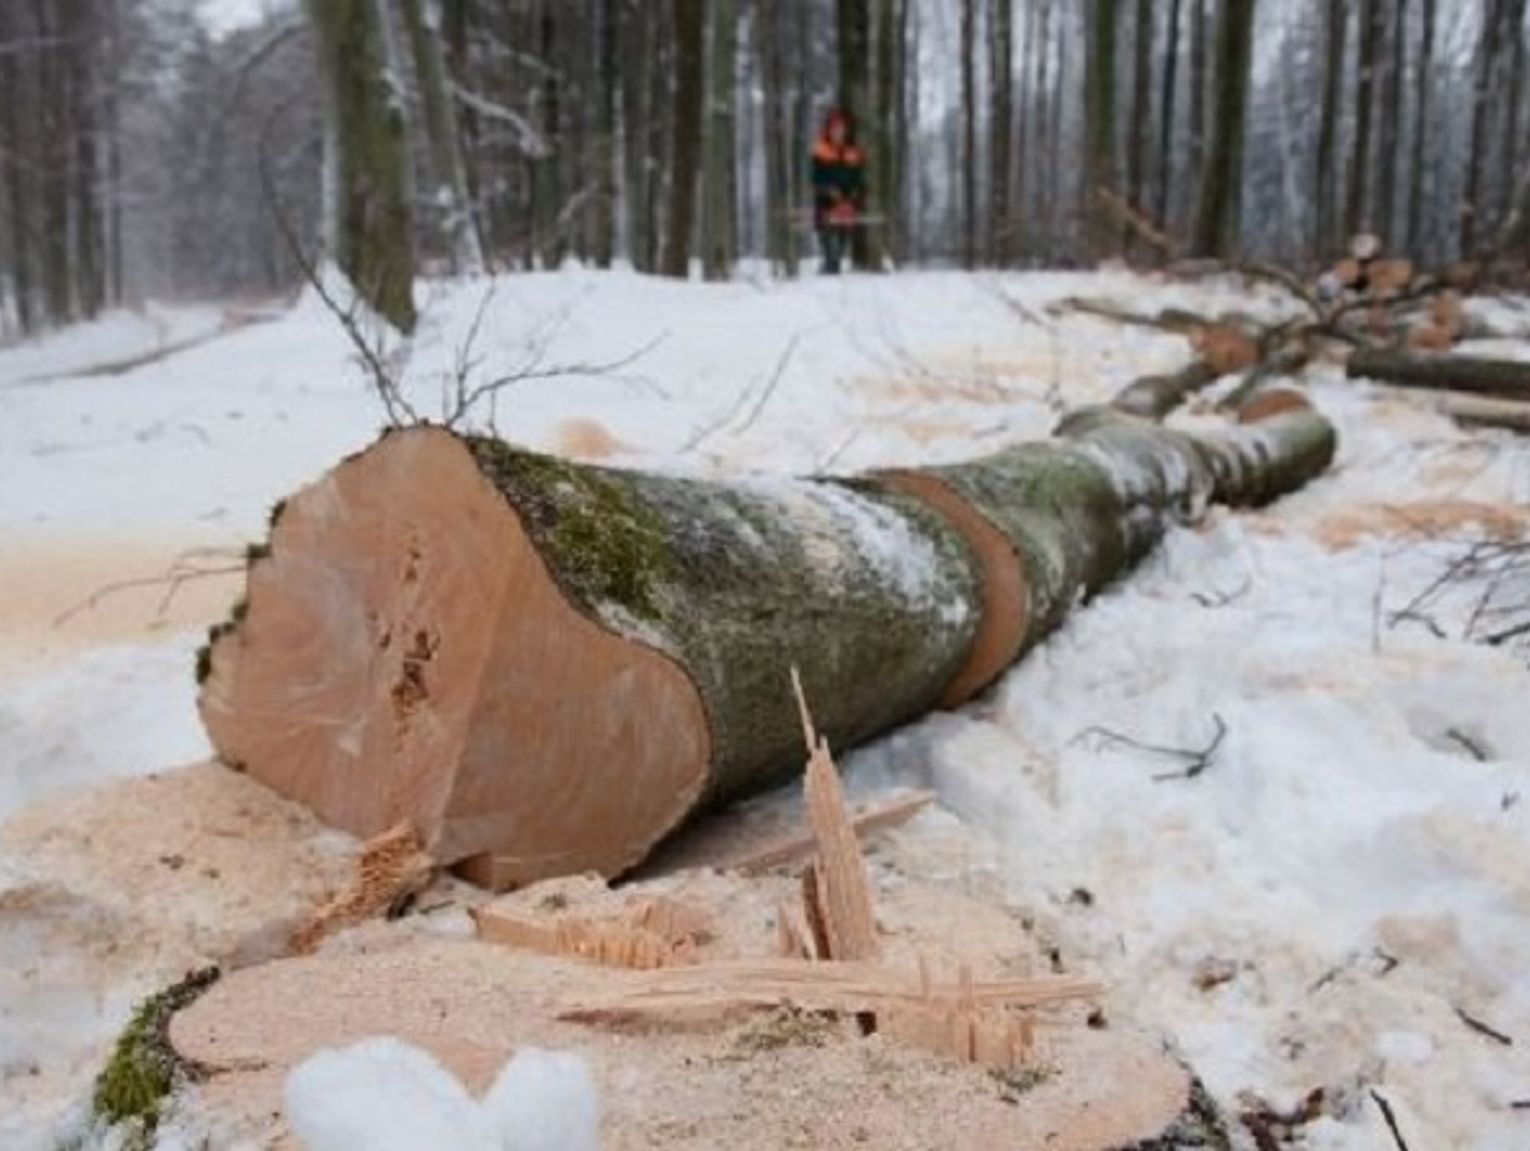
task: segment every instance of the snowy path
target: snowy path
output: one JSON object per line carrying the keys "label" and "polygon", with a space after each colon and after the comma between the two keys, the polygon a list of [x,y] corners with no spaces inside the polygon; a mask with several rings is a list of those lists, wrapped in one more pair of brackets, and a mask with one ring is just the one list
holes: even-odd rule
{"label": "snowy path", "polygon": [[[1438,568],[1444,545],[1406,538],[1420,516],[1467,537],[1487,512],[1513,525],[1530,496],[1530,451],[1499,436],[1467,433],[1398,399],[1324,377],[1314,395],[1342,430],[1336,471],[1275,508],[1176,533],[1140,573],[1111,590],[972,708],[926,720],[850,758],[856,790],[928,782],[992,847],[995,876],[1074,968],[1102,973],[1113,986],[1112,1012],[1168,1033],[1227,1105],[1249,1090],[1284,1108],[1323,1086],[1333,1114],[1306,1128],[1307,1148],[1363,1151],[1391,1146],[1368,1090],[1387,1096],[1414,1146],[1499,1151],[1530,1146],[1530,1044],[1530,733],[1523,716],[1530,674],[1510,656],[1386,620]],[[107,580],[157,572],[186,547],[237,546],[259,532],[269,504],[374,434],[379,412],[333,323],[307,301],[287,315],[126,374],[13,389],[5,381],[102,360],[100,332],[65,333],[43,347],[0,350],[0,818],[54,787],[195,759],[206,748],[194,716],[188,651],[237,590],[210,581],[157,621],[153,593],[123,595],[55,630],[47,622]],[[1083,319],[1028,325],[1002,299],[1114,294],[1138,307],[1250,305],[1224,288],[1168,289],[1120,275],[978,278],[936,273],[777,285],[683,285],[574,272],[503,280],[490,304],[478,349],[488,373],[527,364],[609,361],[663,338],[618,375],[528,382],[502,394],[496,421],[501,435],[584,459],[713,473],[837,470],[955,458],[1049,430],[1055,408],[1104,398],[1132,376],[1177,362],[1180,340]],[[484,292],[472,286],[436,290],[409,367],[412,398],[431,412]],[[1087,732],[1102,727],[1144,743],[1191,748],[1210,740],[1219,716],[1228,736],[1197,779],[1155,781],[1175,764]],[[83,1050],[121,1014],[117,1001],[68,1024]],[[29,1056],[0,1043],[0,1097]],[[1514,1038],[1508,1047],[1467,1026],[1461,1012]],[[0,904],[8,873],[25,862],[0,859]]]}

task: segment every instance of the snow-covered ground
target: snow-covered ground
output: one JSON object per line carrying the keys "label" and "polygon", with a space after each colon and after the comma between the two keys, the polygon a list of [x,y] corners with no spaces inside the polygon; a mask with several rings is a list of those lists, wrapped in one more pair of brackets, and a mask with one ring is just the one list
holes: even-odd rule
{"label": "snow-covered ground", "polygon": [[[1342,433],[1334,472],[1274,508],[1175,532],[1142,570],[1100,598],[974,706],[926,720],[848,758],[857,791],[924,780],[984,839],[1010,898],[1054,937],[1069,968],[1100,972],[1112,985],[1111,1011],[1166,1033],[1228,1105],[1251,1092],[1283,1109],[1323,1086],[1332,1114],[1304,1129],[1307,1148],[1358,1151],[1391,1146],[1370,1089],[1389,1099],[1412,1146],[1500,1151],[1530,1146],[1530,1054],[1530,788],[1530,673],[1507,652],[1441,638],[1389,615],[1433,576],[1482,510],[1530,502],[1530,450],[1494,433],[1469,434],[1408,402],[1319,372],[1312,393]],[[238,578],[199,579],[165,609],[160,588],[129,589],[57,621],[104,583],[156,574],[188,548],[233,548],[260,534],[270,504],[376,434],[381,410],[340,331],[314,299],[276,321],[231,331],[125,374],[33,380],[152,350],[157,337],[126,316],[0,352],[0,819],[52,790],[203,756],[188,661],[198,633],[238,591]],[[574,367],[500,391],[492,420],[503,437],[588,460],[716,474],[834,471],[958,458],[1049,431],[1059,408],[1103,399],[1132,377],[1178,363],[1181,339],[1080,317],[1048,318],[1046,301],[1071,294],[1106,295],[1146,310],[1178,302],[1205,311],[1273,306],[1227,285],[1167,286],[1115,273],[987,277],[950,273],[703,285],[573,271],[508,278],[495,285],[472,348],[475,381],[529,368]],[[122,1022],[123,995],[64,1010],[17,995],[0,1002],[0,1144],[46,1140],[46,1106],[24,1127],[6,1126],[7,1095],[66,1066]],[[405,369],[411,403],[437,415],[488,288],[435,284]],[[1226,735],[1205,770],[1191,779],[1155,779],[1183,764],[1125,742],[1184,748],[1207,746],[1221,724]],[[217,309],[153,312],[177,340],[217,329]],[[32,1054],[3,1039],[54,1020],[63,1037]],[[27,860],[0,857],[0,895],[26,877]],[[1447,527],[1448,541],[1421,541],[1411,532],[1420,516]],[[1509,1046],[1468,1025],[1463,1015],[1504,1033]],[[15,963],[46,961],[15,941]]]}

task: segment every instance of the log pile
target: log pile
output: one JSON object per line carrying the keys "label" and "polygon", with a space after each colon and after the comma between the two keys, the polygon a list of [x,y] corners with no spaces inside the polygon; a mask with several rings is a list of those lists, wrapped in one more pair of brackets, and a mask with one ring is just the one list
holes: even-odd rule
{"label": "log pile", "polygon": [[779,685],[794,664],[819,708],[825,738],[848,748],[930,709],[969,700],[1060,623],[1071,606],[1129,569],[1172,522],[1197,518],[1209,504],[1258,505],[1300,486],[1326,468],[1335,447],[1332,426],[1312,412],[1290,412],[1248,427],[1190,436],[1103,408],[1070,417],[1054,441],[1022,444],[959,466],[878,473],[853,480],[748,481],[730,484],[577,465],[426,425],[392,432],[284,503],[250,569],[246,604],[211,638],[199,708],[220,757],[362,838],[406,822],[440,865],[462,864],[497,888],[584,870],[621,875],[692,815],[788,779],[797,764],[800,719]]}

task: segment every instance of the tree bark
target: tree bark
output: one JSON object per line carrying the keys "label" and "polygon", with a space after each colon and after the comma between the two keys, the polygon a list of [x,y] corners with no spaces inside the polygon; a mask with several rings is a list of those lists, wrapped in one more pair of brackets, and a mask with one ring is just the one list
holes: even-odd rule
{"label": "tree bark", "polygon": [[763,93],[762,111],[765,165],[766,251],[773,271],[794,276],[796,271],[791,234],[794,224],[792,212],[789,112],[787,105],[781,43],[783,34],[781,0],[759,0],[757,47],[759,54]]}
{"label": "tree bark", "polygon": [[1181,0],[1170,0],[1160,100],[1159,155],[1159,177],[1156,221],[1166,232],[1169,228],[1169,209],[1173,179],[1173,138],[1180,35],[1179,31]]}
{"label": "tree bark", "polygon": [[520,881],[587,870],[620,875],[693,813],[780,783],[801,769],[803,736],[787,678],[798,667],[821,730],[844,749],[943,703],[964,702],[1058,625],[1071,606],[1120,574],[1174,522],[1198,515],[1210,501],[1257,504],[1301,485],[1328,465],[1334,431],[1314,413],[1285,414],[1255,428],[1188,436],[1101,408],[1070,417],[1057,442],[1025,443],[964,465],[872,475],[856,481],[782,480],[727,484],[582,466],[425,426],[391,433],[279,507],[269,544],[251,564],[246,605],[214,633],[202,664],[201,713],[223,758],[362,837],[409,820],[442,865],[491,854],[496,872]]}
{"label": "tree bark", "polygon": [[1345,225],[1346,235],[1350,237],[1366,230],[1370,200],[1371,171],[1373,162],[1371,154],[1372,126],[1377,58],[1384,16],[1379,0],[1363,0],[1359,13],[1359,34],[1356,87],[1356,130],[1354,146],[1350,158]]}
{"label": "tree bark", "polygon": [[1410,188],[1405,251],[1416,260],[1423,258],[1424,218],[1426,197],[1432,186],[1425,174],[1426,147],[1430,139],[1431,111],[1431,98],[1433,90],[1436,7],[1435,0],[1422,0],[1422,34],[1417,75],[1415,81],[1415,112],[1409,177]]}
{"label": "tree bark", "polygon": [[1216,100],[1211,141],[1201,175],[1193,253],[1202,257],[1219,257],[1238,247],[1241,221],[1241,197],[1246,103],[1251,71],[1254,0],[1226,0],[1217,26]]}
{"label": "tree bark", "polygon": [[1338,136],[1341,114],[1347,14],[1345,4],[1327,4],[1324,83],[1317,148],[1316,191],[1316,226],[1315,247],[1320,258],[1333,255],[1340,247],[1339,228],[1337,222],[1340,218]]}
{"label": "tree bark", "polygon": [[991,0],[989,31],[990,58],[989,63],[990,104],[988,205],[989,257],[1001,267],[1010,265],[1014,237],[1010,211],[1012,194],[1011,185],[1013,102],[1013,0]]}
{"label": "tree bark", "polygon": [[1347,377],[1371,379],[1411,388],[1451,390],[1518,400],[1530,400],[1530,363],[1450,354],[1433,354],[1384,349],[1364,349],[1353,352],[1346,367]]}
{"label": "tree bark", "polygon": [[975,36],[976,0],[961,0],[960,19],[960,60],[961,108],[960,141],[962,258],[964,266],[969,269],[976,268],[978,259],[977,220],[978,185],[977,168],[977,134]]}
{"label": "tree bark", "polygon": [[704,276],[710,280],[724,280],[729,277],[737,254],[734,97],[736,85],[737,18],[734,0],[714,0],[707,6],[711,22],[710,95],[706,120],[706,152],[703,185],[705,192],[705,243],[703,253]]}
{"label": "tree bark", "polygon": [[1377,155],[1376,190],[1377,206],[1375,214],[1376,226],[1382,238],[1395,252],[1404,250],[1397,243],[1395,207],[1396,203],[1397,165],[1403,97],[1404,47],[1406,36],[1406,0],[1395,0],[1391,6],[1389,55],[1382,100]]}
{"label": "tree bark", "polygon": [[410,45],[425,124],[435,188],[432,200],[440,207],[443,230],[448,239],[453,271],[460,274],[481,275],[485,266],[483,248],[468,189],[455,108],[440,39],[441,14],[433,0],[402,0],[402,10]]}
{"label": "tree bark", "polygon": [[1101,190],[1114,190],[1115,154],[1115,106],[1116,6],[1113,0],[1091,0],[1088,11],[1085,85],[1085,143],[1084,176],[1080,193],[1080,211],[1085,227],[1091,260],[1100,261],[1112,253],[1118,239],[1099,203]]}
{"label": "tree bark", "polygon": [[[1137,0],[1134,28],[1134,52],[1131,127],[1128,149],[1126,200],[1136,212],[1142,213],[1147,207],[1145,185],[1152,116],[1150,100],[1153,38],[1153,0]],[[1123,245],[1129,247],[1131,236],[1129,232],[1123,236]]]}
{"label": "tree bark", "polygon": [[695,225],[695,208],[703,123],[705,28],[705,0],[673,0],[676,65],[673,99],[673,157],[663,260],[660,270],[663,275],[680,279],[688,278],[692,238]]}
{"label": "tree bark", "polygon": [[598,10],[598,60],[596,69],[597,111],[596,139],[594,144],[595,168],[594,238],[592,258],[596,267],[604,269],[611,266],[615,253],[617,196],[616,173],[618,162],[618,144],[617,97],[621,72],[617,49],[618,0],[601,0]]}
{"label": "tree bark", "polygon": [[[879,148],[885,144],[885,125],[876,121],[871,80],[872,46],[868,0],[835,0],[836,48],[839,73],[837,98],[839,106],[850,114],[856,142],[863,154],[863,173],[866,184],[866,205],[873,211],[881,207],[882,191],[877,185],[880,157],[873,157],[871,165],[864,162],[869,145]],[[855,267],[862,271],[881,270],[881,246],[875,233],[868,226],[854,228],[851,234],[852,256]]]}
{"label": "tree bark", "polygon": [[332,171],[328,191],[332,199],[327,209],[334,227],[332,255],[359,295],[394,326],[407,333],[413,330],[416,316],[412,295],[414,260],[411,211],[407,182],[407,148],[402,110],[390,99],[383,65],[381,33],[373,0],[309,0],[308,6],[326,90]]}

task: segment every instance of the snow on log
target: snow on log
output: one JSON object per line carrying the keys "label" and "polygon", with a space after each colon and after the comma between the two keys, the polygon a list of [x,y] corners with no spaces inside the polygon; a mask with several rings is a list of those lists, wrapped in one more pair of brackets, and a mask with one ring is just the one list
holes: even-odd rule
{"label": "snow on log", "polygon": [[1530,362],[1383,349],[1362,349],[1352,353],[1346,368],[1347,377],[1369,379],[1411,388],[1459,391],[1523,401],[1530,400]]}
{"label": "snow on log", "polygon": [[491,860],[498,886],[590,870],[610,877],[631,868],[688,816],[789,779],[801,769],[801,727],[788,682],[795,664],[827,740],[847,748],[935,707],[967,699],[1060,622],[1071,604],[1127,569],[1175,519],[1194,519],[1211,500],[1257,504],[1301,485],[1328,465],[1334,431],[1314,412],[1287,413],[1256,425],[1191,436],[1101,408],[1070,417],[1060,442],[1027,443],[957,467],[886,473],[855,480],[760,480],[723,483],[578,465],[429,426],[393,431],[284,503],[249,574],[246,605],[215,631],[204,659],[200,711],[220,757],[362,838],[408,821],[439,864]]}

